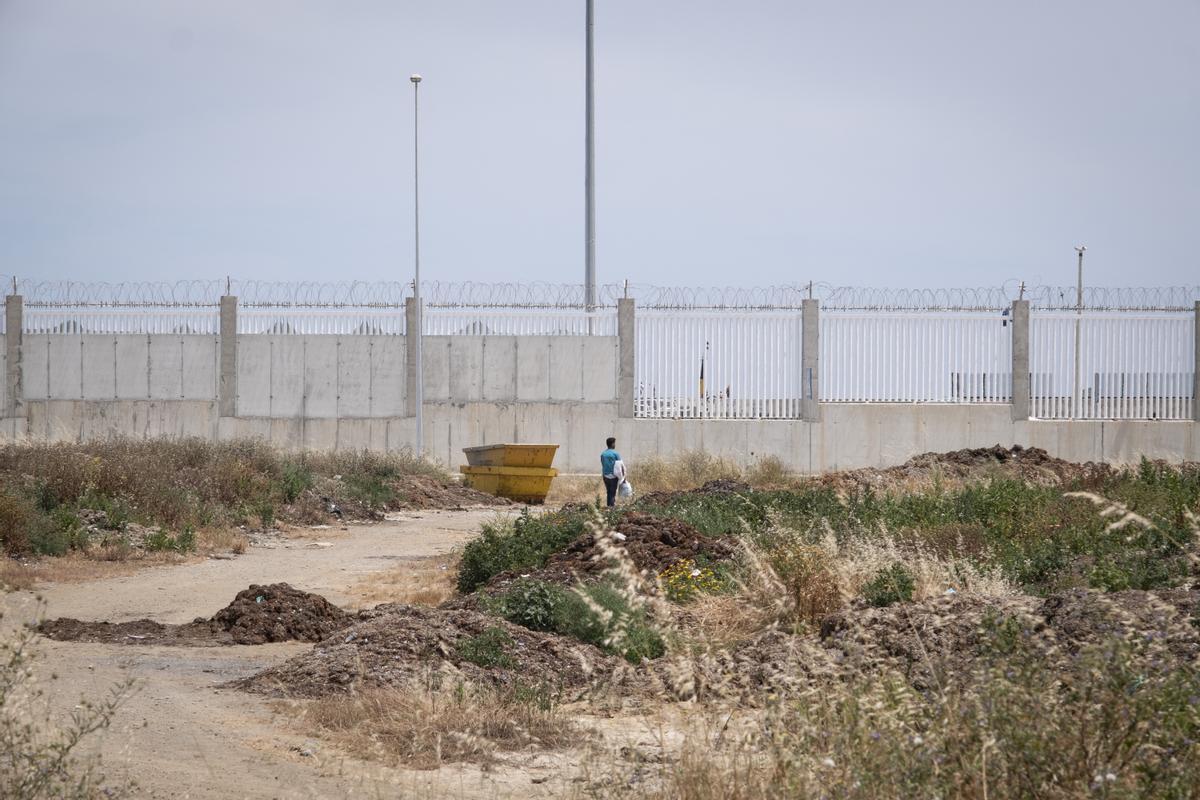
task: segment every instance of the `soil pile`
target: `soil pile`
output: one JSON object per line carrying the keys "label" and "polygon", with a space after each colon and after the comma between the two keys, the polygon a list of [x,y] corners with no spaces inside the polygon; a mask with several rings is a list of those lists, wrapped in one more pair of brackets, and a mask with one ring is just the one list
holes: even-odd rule
{"label": "soil pile", "polygon": [[409,475],[398,478],[393,482],[399,498],[395,504],[397,509],[451,509],[458,510],[480,506],[495,506],[510,505],[511,501],[452,482],[444,483],[431,477],[419,475]]}
{"label": "soil pile", "polygon": [[733,697],[752,703],[769,693],[809,690],[815,685],[889,671],[904,677],[917,690],[932,690],[948,679],[967,678],[994,653],[1019,644],[1066,672],[1073,657],[1084,647],[1116,637],[1133,645],[1137,657],[1156,663],[1191,663],[1200,657],[1200,632],[1192,621],[1200,615],[1200,591],[1177,590],[1150,592],[1132,590],[1105,594],[1080,589],[1040,599],[1026,596],[1000,598],[957,595],[883,608],[858,607],[824,618],[818,636],[768,630],[726,652],[703,654],[687,664],[664,662],[653,669],[673,697]]}
{"label": "soil pile", "polygon": [[867,468],[827,474],[811,479],[820,485],[831,487],[842,493],[850,493],[869,488],[877,490],[914,490],[926,488],[937,482],[950,486],[997,477],[1012,478],[1039,485],[1058,486],[1077,481],[1090,482],[1107,476],[1113,470],[1109,465],[1091,462],[1076,464],[1050,456],[1045,450],[1014,445],[1010,449],[996,445],[988,448],[966,449],[944,453],[927,453],[916,456],[900,466],[884,469]]}
{"label": "soil pile", "polygon": [[[631,511],[620,518],[613,531],[603,532],[612,544],[625,550],[638,570],[651,577],[684,559],[712,562],[730,559],[738,549],[734,541],[706,536],[687,523],[677,519]],[[524,577],[565,585],[574,585],[578,580],[588,581],[599,576],[611,564],[597,544],[594,535],[588,531],[563,550],[551,556],[542,569],[519,574],[510,571],[498,574],[489,581],[484,591],[491,594],[506,588],[519,578]]]}
{"label": "soil pile", "polygon": [[682,491],[664,491],[648,493],[639,499],[639,504],[650,505],[662,505],[678,498],[689,496],[708,496],[734,494],[744,494],[753,491],[753,487],[749,484],[729,479],[716,479],[707,482],[698,488]]}
{"label": "soil pile", "polygon": [[380,498],[373,501],[361,489],[357,491],[339,476],[326,476],[318,478],[314,486],[280,509],[279,518],[297,524],[331,523],[337,521],[376,521],[384,518],[386,512],[412,510],[461,510],[486,506],[499,506],[510,505],[511,501],[469,488],[453,481],[445,481],[429,475],[403,475],[388,479],[379,488]]}
{"label": "soil pile", "polygon": [[415,681],[465,681],[496,686],[519,684],[576,690],[588,686],[595,673],[607,674],[620,662],[592,646],[550,634],[534,632],[475,611],[438,609],[387,604],[362,614],[362,621],[319,642],[311,651],[231,685],[247,691],[277,696],[313,697],[346,692],[362,687],[399,686]]}
{"label": "soil pile", "polygon": [[289,641],[316,642],[351,624],[354,618],[320,596],[298,590],[285,583],[252,586],[238,593],[233,602],[209,619],[199,619],[183,625],[168,625],[145,619],[122,623],[90,622],[67,618],[45,621],[39,625],[39,632],[54,640],[132,644],[162,644],[188,646],[212,646]]}

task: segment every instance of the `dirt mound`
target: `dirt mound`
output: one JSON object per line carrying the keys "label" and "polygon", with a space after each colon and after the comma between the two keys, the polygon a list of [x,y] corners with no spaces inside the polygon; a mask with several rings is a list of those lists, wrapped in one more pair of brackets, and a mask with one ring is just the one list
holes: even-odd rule
{"label": "dirt mound", "polygon": [[[631,511],[621,517],[615,526],[615,535],[610,541],[626,551],[638,570],[649,575],[656,575],[681,560],[688,559],[710,562],[730,559],[738,548],[733,541],[706,536],[687,523],[677,519]],[[586,532],[566,548],[550,557],[542,569],[519,574],[510,571],[496,575],[487,584],[485,592],[491,594],[505,589],[518,578],[526,577],[569,586],[599,576],[610,564],[602,554],[592,533]]]}
{"label": "dirt mound", "polygon": [[665,662],[653,668],[664,686],[674,687],[673,696],[732,696],[751,702],[767,693],[808,690],[822,682],[837,681],[887,670],[899,674],[918,690],[930,690],[949,680],[968,677],[995,651],[1019,642],[1065,673],[1081,648],[1115,637],[1134,645],[1138,658],[1187,664],[1200,658],[1200,631],[1192,622],[1200,612],[1200,591],[1175,590],[1154,592],[1126,591],[1106,594],[1076,589],[1041,599],[1025,596],[1001,598],[958,595],[881,608],[858,607],[824,618],[817,636],[768,630],[726,652],[703,654],[687,664]]}
{"label": "dirt mound", "polygon": [[707,482],[700,487],[682,491],[662,491],[649,493],[639,498],[639,505],[661,505],[681,497],[701,495],[706,496],[732,494],[743,494],[753,491],[753,487],[746,483],[729,479],[716,479]]}
{"label": "dirt mound", "polygon": [[320,596],[298,590],[285,583],[252,586],[238,593],[232,602],[209,619],[199,619],[183,625],[168,625],[145,619],[122,623],[90,622],[67,618],[46,621],[39,625],[39,631],[50,638],[61,641],[102,642],[124,644],[163,644],[189,646],[214,646],[236,644],[258,644],[293,640],[316,642],[351,624],[354,618]]}
{"label": "dirt mound", "polygon": [[396,686],[417,680],[439,679],[502,686],[518,683],[576,690],[589,685],[595,673],[610,673],[619,662],[594,647],[550,634],[534,632],[475,611],[437,609],[389,604],[363,613],[363,620],[315,645],[312,650],[234,684],[238,689],[277,696],[314,697],[339,693],[366,686]]}
{"label": "dirt mound", "polygon": [[384,518],[385,512],[412,510],[461,510],[483,506],[499,506],[510,505],[511,501],[472,489],[452,481],[445,481],[428,475],[402,475],[385,481],[386,499],[372,500],[338,476],[323,476],[317,479],[316,484],[279,510],[280,519],[296,524],[330,523],[337,521],[376,521]]}
{"label": "dirt mound", "polygon": [[459,510],[472,507],[510,505],[511,501],[452,482],[444,483],[428,476],[411,475],[398,478],[393,482],[399,498],[395,504],[398,509],[450,509]]}
{"label": "dirt mound", "polygon": [[868,488],[879,490],[913,490],[925,488],[936,482],[953,485],[997,477],[1006,477],[1040,485],[1057,486],[1079,480],[1088,481],[1106,476],[1113,470],[1109,465],[1091,462],[1076,464],[1053,457],[1040,448],[1025,448],[1019,445],[1007,448],[997,445],[986,448],[966,449],[944,453],[926,453],[914,457],[900,466],[883,469],[867,468],[826,474],[812,479],[819,484],[833,488],[845,494]]}

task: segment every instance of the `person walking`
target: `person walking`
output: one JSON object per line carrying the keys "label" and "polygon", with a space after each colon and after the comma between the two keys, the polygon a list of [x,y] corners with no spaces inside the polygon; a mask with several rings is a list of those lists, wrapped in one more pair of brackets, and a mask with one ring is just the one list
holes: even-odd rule
{"label": "person walking", "polygon": [[602,452],[600,457],[602,472],[602,477],[605,485],[607,506],[611,508],[615,506],[617,493],[623,476],[617,475],[617,465],[621,460],[621,456],[615,449],[616,437],[608,437],[606,441],[606,449]]}

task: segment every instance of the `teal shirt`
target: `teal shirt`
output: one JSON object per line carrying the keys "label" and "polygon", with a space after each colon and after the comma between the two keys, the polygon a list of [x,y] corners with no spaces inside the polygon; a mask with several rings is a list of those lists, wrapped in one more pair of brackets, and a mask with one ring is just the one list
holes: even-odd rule
{"label": "teal shirt", "polygon": [[614,465],[616,461],[621,460],[621,457],[618,452],[610,448],[602,452],[600,457],[602,470],[602,476],[607,477],[614,477]]}

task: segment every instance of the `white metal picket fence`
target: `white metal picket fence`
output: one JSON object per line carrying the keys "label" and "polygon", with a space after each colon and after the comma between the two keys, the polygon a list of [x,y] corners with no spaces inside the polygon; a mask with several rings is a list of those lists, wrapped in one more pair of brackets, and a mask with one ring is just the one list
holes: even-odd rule
{"label": "white metal picket fence", "polygon": [[1012,401],[1011,330],[1008,317],[998,313],[826,312],[820,316],[820,393],[822,402],[857,402],[1004,403]]}
{"label": "white metal picket fence", "polygon": [[26,308],[23,315],[23,331],[32,334],[193,334],[212,335],[219,332],[219,314],[216,308],[170,309],[137,308],[125,309],[85,309]]}
{"label": "white metal picket fence", "polygon": [[788,419],[801,417],[802,314],[798,311],[782,313],[692,312],[641,312],[636,315],[635,376],[635,416],[653,418]]}
{"label": "white metal picket fence", "polygon": [[617,336],[617,317],[614,311],[595,312],[539,309],[506,311],[481,310],[475,311],[432,309],[426,308],[423,314],[423,327],[426,335],[510,335],[519,336],[542,335],[584,335]]}
{"label": "white metal picket fence", "polygon": [[247,308],[237,310],[237,330],[238,334],[315,335],[329,334],[338,335],[404,335],[406,328],[406,317],[403,309],[352,309],[342,308],[320,309],[307,308],[297,309],[272,309]]}
{"label": "white metal picket fence", "polygon": [[[1086,312],[1036,313],[1031,317],[1030,350],[1032,413],[1036,419],[1191,419],[1194,361],[1194,315],[1177,313],[1123,314]],[[1076,366],[1076,343],[1078,337],[1078,370]]]}

